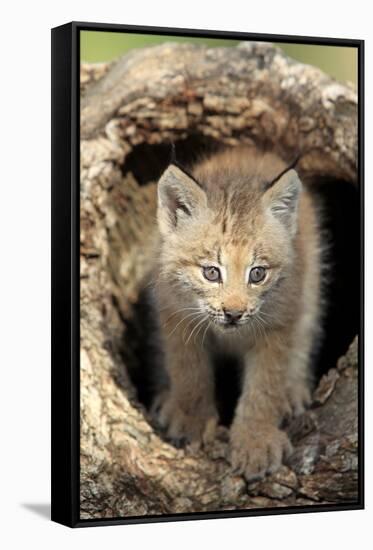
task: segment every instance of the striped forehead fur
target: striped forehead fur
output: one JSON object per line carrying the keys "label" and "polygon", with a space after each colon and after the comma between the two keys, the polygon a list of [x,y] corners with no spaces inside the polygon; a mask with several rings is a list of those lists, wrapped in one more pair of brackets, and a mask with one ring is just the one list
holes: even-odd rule
{"label": "striped forehead fur", "polygon": [[209,207],[217,213],[214,223],[221,224],[223,234],[230,232],[235,233],[237,238],[242,232],[243,220],[254,223],[256,215],[259,211],[258,204],[262,195],[271,181],[282,171],[286,168],[286,164],[277,157],[269,153],[259,154],[256,150],[251,152],[249,148],[236,147],[218,153],[218,164],[216,156],[203,160],[190,170],[193,179],[197,180],[206,193]]}

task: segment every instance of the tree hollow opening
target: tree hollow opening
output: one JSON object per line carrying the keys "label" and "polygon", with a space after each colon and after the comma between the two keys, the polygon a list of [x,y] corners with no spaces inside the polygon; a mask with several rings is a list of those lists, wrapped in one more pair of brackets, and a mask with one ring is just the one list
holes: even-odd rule
{"label": "tree hollow opening", "polygon": [[[322,337],[315,347],[313,355],[313,371],[316,384],[322,375],[335,366],[338,360],[347,350],[354,337],[358,333],[360,288],[359,283],[360,264],[359,209],[359,195],[357,187],[351,182],[333,179],[327,176],[307,182],[319,199],[322,207],[322,232],[325,237],[326,259],[325,280],[323,286],[323,296],[325,300],[324,316],[322,320]],[[136,390],[138,399],[147,409],[150,405],[155,392],[154,373],[154,361],[158,351],[154,349],[151,336],[154,329],[154,324],[145,289],[140,289],[137,300],[133,303],[131,308],[123,310],[120,301],[114,301],[123,322],[122,356],[124,364]],[[140,187],[146,186],[157,181],[170,161],[171,155],[171,143],[151,145],[145,143],[136,147],[127,157],[122,169],[123,177],[131,173]],[[234,358],[229,356],[218,356],[215,361],[216,385],[216,395],[221,421],[225,426],[230,424],[240,391],[240,366]],[[219,141],[199,135],[193,135],[175,142],[176,160],[186,166],[195,161],[202,155],[218,151],[223,146]],[[121,277],[118,272],[115,277]]]}

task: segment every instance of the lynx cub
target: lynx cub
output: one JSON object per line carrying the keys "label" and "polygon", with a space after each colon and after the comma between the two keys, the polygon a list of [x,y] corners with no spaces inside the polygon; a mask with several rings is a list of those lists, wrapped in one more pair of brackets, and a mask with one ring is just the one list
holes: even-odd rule
{"label": "lynx cub", "polygon": [[250,481],[275,471],[292,449],[287,434],[280,429],[282,420],[292,414],[298,415],[310,401],[309,378],[309,359],[319,322],[320,298],[320,247],[317,215],[313,202],[294,169],[287,170],[284,162],[277,156],[242,147],[225,150],[199,162],[188,173],[172,162],[161,177],[158,186],[158,219],[160,243],[155,291],[162,332],[166,368],[171,385],[159,409],[159,421],[165,427],[170,438],[182,439],[198,446],[212,440],[218,420],[214,397],[214,380],[210,358],[212,351],[229,350],[244,360],[244,369],[241,394],[230,430],[230,463]]}

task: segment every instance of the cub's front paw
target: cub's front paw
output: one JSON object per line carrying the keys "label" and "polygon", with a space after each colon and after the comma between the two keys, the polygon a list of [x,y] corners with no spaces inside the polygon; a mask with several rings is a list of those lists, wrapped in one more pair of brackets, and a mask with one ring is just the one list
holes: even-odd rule
{"label": "cub's front paw", "polygon": [[292,446],[286,433],[270,425],[260,424],[248,429],[242,428],[239,429],[233,425],[230,438],[230,460],[233,470],[237,473],[244,475],[247,481],[251,481],[263,478],[266,474],[274,473],[281,465],[284,459],[291,455],[292,450]]}
{"label": "cub's front paw", "polygon": [[214,438],[218,420],[216,411],[213,405],[202,403],[189,403],[185,406],[176,398],[170,393],[164,399],[158,410],[157,417],[160,426],[166,430],[167,437],[177,446],[181,446],[187,444],[191,444],[194,448],[198,448],[203,444],[211,443]]}
{"label": "cub's front paw", "polygon": [[305,383],[297,383],[292,386],[288,391],[288,395],[290,406],[291,406],[292,416],[296,417],[302,415],[305,411],[311,404],[311,394],[310,390]]}

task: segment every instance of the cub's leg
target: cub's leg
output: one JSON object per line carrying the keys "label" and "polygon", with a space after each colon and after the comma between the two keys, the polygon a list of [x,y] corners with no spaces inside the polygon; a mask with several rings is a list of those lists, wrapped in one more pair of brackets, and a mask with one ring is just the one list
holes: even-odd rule
{"label": "cub's leg", "polygon": [[305,373],[305,364],[300,365],[300,373],[297,377],[294,360],[297,356],[293,347],[293,334],[278,332],[256,346],[255,350],[246,355],[243,389],[236,411],[230,434],[230,458],[233,468],[244,475],[249,480],[261,478],[267,473],[272,473],[278,469],[286,457],[290,455],[292,448],[291,444],[286,433],[278,428],[285,416],[289,416],[294,413],[294,408],[301,412],[303,402],[307,402],[309,395]]}
{"label": "cub's leg", "polygon": [[[191,443],[197,447],[202,443],[207,443],[213,439],[218,417],[215,406],[214,397],[214,378],[207,351],[203,348],[201,335],[205,327],[198,331],[198,324],[202,319],[192,320],[188,327],[188,322],[182,322],[180,317],[175,315],[172,319],[172,325],[168,324],[164,331],[165,365],[170,381],[170,388],[160,406],[158,417],[160,424],[166,428],[168,437],[178,443]],[[164,314],[163,321],[167,318]],[[190,333],[194,330],[195,334]]]}
{"label": "cub's leg", "polygon": [[297,416],[303,413],[307,407],[311,404],[311,388],[313,381],[312,373],[310,371],[310,361],[312,348],[317,345],[321,337],[320,320],[320,314],[317,304],[313,307],[310,299],[308,299],[308,307],[303,308],[308,311],[302,315],[294,330],[292,351],[289,358],[289,366],[287,382],[287,393],[291,408],[292,415]]}

